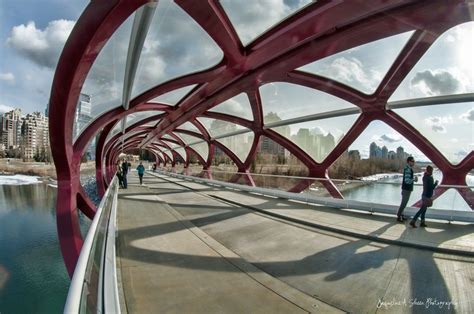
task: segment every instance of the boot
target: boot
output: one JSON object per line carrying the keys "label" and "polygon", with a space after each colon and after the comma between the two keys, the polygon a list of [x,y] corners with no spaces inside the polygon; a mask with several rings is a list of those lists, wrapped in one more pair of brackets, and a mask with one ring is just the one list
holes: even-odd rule
{"label": "boot", "polygon": [[420,226],[421,227],[427,227],[427,224],[423,221],[421,221]]}
{"label": "boot", "polygon": [[417,228],[416,223],[416,221],[415,220],[411,220],[409,224],[414,228]]}

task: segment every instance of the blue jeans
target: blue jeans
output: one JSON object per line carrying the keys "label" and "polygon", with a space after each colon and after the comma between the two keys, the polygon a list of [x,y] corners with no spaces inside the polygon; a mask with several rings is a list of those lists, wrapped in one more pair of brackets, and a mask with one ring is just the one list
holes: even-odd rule
{"label": "blue jeans", "polygon": [[426,197],[422,196],[422,205],[418,211],[413,218],[413,221],[416,221],[421,215],[421,221],[424,222],[425,220],[425,216],[428,206],[427,206],[425,201]]}
{"label": "blue jeans", "polygon": [[122,174],[123,178],[122,181],[123,179],[123,187],[126,188],[127,188],[127,172],[123,172]]}

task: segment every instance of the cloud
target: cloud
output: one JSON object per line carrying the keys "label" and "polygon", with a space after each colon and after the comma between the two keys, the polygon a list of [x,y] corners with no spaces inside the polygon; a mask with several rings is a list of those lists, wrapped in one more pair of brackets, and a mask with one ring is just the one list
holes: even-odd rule
{"label": "cloud", "polygon": [[5,81],[11,83],[13,83],[15,80],[15,76],[10,72],[6,72],[8,73],[0,73],[0,79],[1,81]]}
{"label": "cloud", "polygon": [[1,104],[0,105],[0,113],[3,113],[8,112],[14,109],[13,107],[8,106]]}
{"label": "cloud", "polygon": [[43,30],[36,28],[35,22],[31,21],[26,25],[22,24],[12,28],[10,36],[7,40],[7,44],[14,49],[21,55],[30,60],[39,66],[54,69],[57,63],[61,51],[75,23],[74,21],[64,20],[56,20],[48,23],[48,26]]}
{"label": "cloud", "polygon": [[468,122],[473,122],[474,120],[474,108],[467,111],[467,112],[462,114],[460,117],[460,119],[462,119]]}
{"label": "cloud", "polygon": [[457,152],[453,154],[461,159],[468,155],[467,151],[466,151],[462,149]]}
{"label": "cloud", "polygon": [[447,124],[452,124],[453,120],[452,116],[448,115],[450,116],[442,117],[433,116],[435,117],[429,117],[424,120],[426,125],[431,126],[432,131],[439,133],[446,133],[447,131],[446,127],[444,126]]}
{"label": "cloud", "polygon": [[464,79],[461,78],[460,75],[444,70],[439,69],[434,71],[430,70],[426,70],[421,72],[417,72],[410,82],[412,87],[419,89],[421,92],[427,96],[448,95],[457,93],[465,91],[465,86]]}
{"label": "cloud", "polygon": [[395,134],[385,134],[381,136],[380,135],[380,140],[384,141],[385,142],[391,143],[398,142],[402,141],[401,137]]}
{"label": "cloud", "polygon": [[345,58],[347,57],[340,57],[335,59],[324,69],[320,72],[322,75],[342,82],[360,89],[365,92],[371,92],[375,88],[374,84],[380,81],[382,74],[374,70],[367,71],[364,67],[361,61],[353,57]]}

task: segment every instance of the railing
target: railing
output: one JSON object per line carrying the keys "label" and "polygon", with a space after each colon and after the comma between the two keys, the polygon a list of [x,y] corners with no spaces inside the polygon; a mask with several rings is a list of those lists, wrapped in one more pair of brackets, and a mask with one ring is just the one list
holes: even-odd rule
{"label": "railing", "polygon": [[[400,201],[400,182],[387,182],[352,180],[330,180],[337,185],[340,190],[342,185],[352,185],[348,191],[342,193],[345,198],[341,199],[332,198],[323,186],[319,181],[326,181],[326,178],[320,178],[297,176],[290,176],[259,174],[251,173],[250,174],[256,186],[250,186],[245,180],[246,173],[239,173],[213,170],[194,172],[191,170],[185,175],[167,172],[162,172],[165,174],[189,180],[265,195],[301,201],[308,203],[320,204],[337,208],[361,210],[395,215],[398,209],[398,205]],[[466,208],[463,210],[454,210],[451,208],[446,209],[442,207],[436,209],[436,199],[433,207],[427,212],[426,217],[428,218],[452,221],[474,222],[474,212],[465,203]],[[395,192],[397,198],[387,203],[387,196],[383,193],[373,193],[378,199],[374,201],[361,200],[346,198],[344,194],[353,189],[364,187],[377,187],[390,186]],[[289,188],[302,180],[316,181],[310,187],[301,193],[293,193],[285,191]],[[421,194],[422,188],[422,184],[415,184],[415,188],[412,194],[412,201],[418,199]],[[474,186],[441,185],[438,187],[447,188],[461,188],[472,189]],[[413,215],[419,208],[408,206],[404,212],[408,215]],[[227,182],[236,175],[242,175],[236,182]],[[213,181],[203,177],[208,176],[212,173]]]}
{"label": "railing", "polygon": [[117,205],[118,183],[117,178],[115,177],[102,199],[83,244],[76,266],[69,290],[65,307],[64,313],[120,313],[117,279],[116,273],[115,250],[116,214]]}

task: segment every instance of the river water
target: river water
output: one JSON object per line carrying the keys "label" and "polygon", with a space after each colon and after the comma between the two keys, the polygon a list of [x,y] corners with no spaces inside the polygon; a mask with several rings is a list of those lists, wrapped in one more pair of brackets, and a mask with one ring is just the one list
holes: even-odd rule
{"label": "river water", "polygon": [[[43,183],[33,183],[35,179],[24,177],[11,182],[0,181],[16,185],[0,185],[0,313],[62,313],[70,281],[60,252],[57,234],[55,205],[56,199],[56,188]],[[88,219],[80,216],[81,228],[85,233],[89,225]]]}

